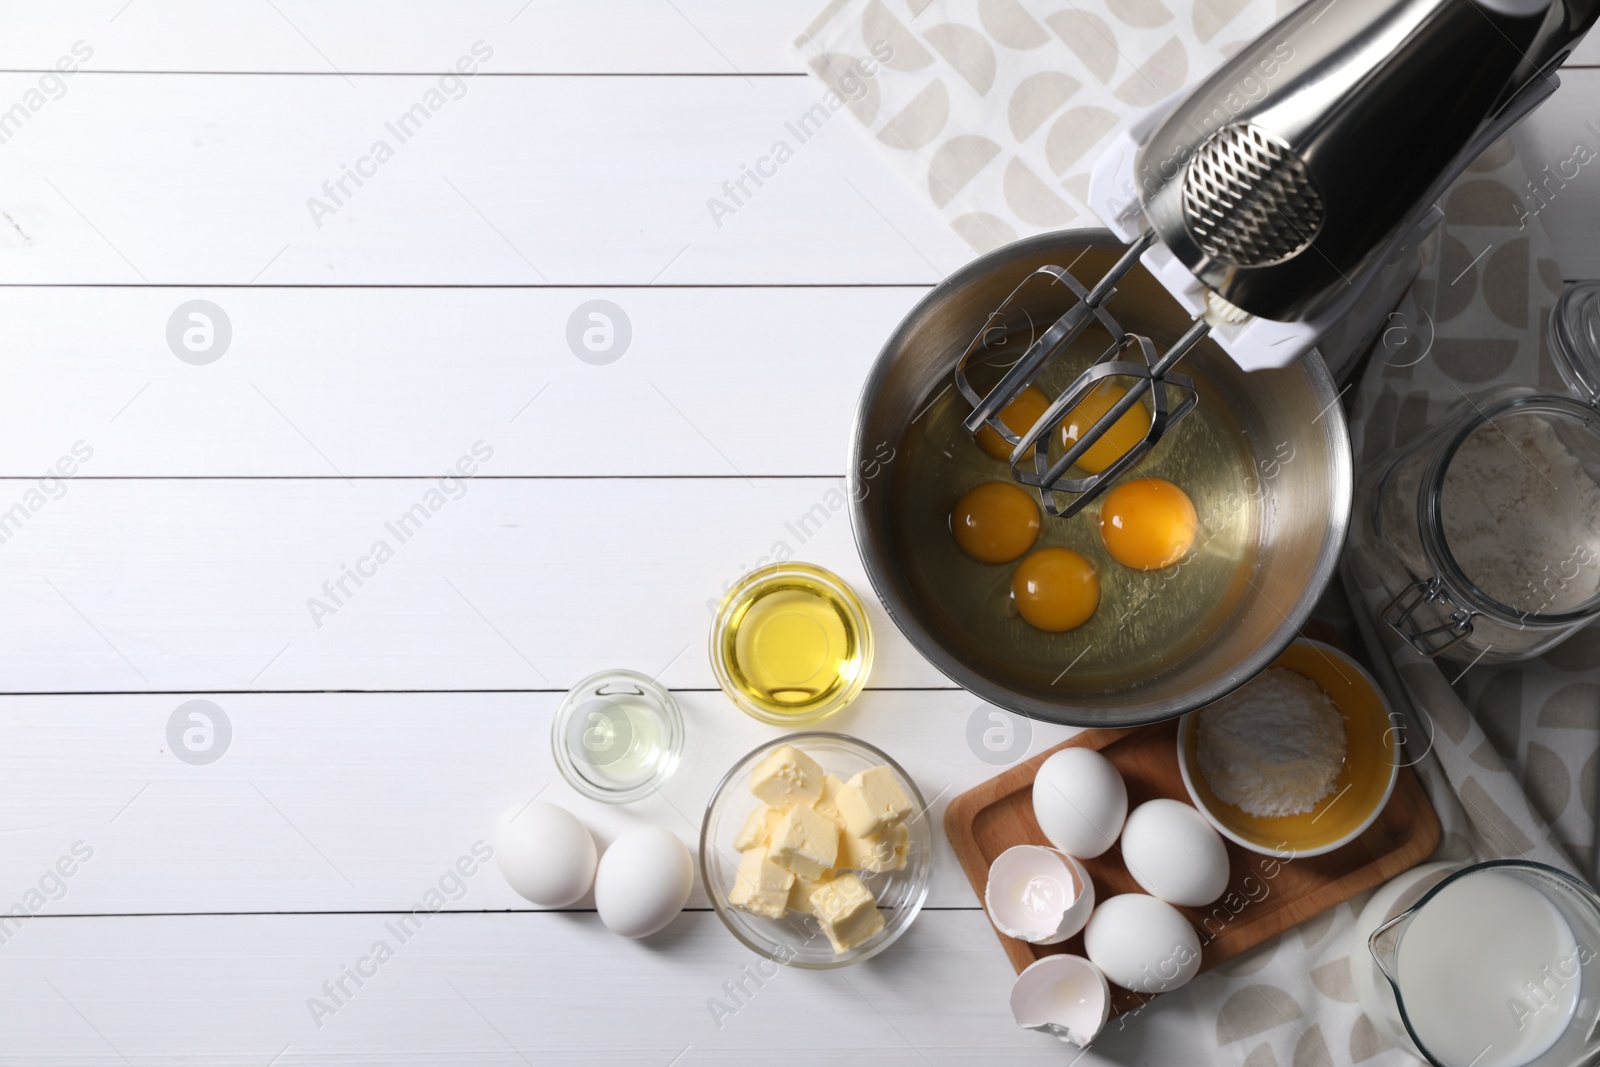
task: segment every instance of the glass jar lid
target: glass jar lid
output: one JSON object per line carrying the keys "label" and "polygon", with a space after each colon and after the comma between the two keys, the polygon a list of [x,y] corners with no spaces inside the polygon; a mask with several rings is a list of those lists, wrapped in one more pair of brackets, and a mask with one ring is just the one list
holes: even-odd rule
{"label": "glass jar lid", "polygon": [[1564,381],[1575,397],[1592,407],[1600,407],[1600,281],[1580,281],[1569,285],[1558,297],[1547,323],[1547,338],[1550,355]]}

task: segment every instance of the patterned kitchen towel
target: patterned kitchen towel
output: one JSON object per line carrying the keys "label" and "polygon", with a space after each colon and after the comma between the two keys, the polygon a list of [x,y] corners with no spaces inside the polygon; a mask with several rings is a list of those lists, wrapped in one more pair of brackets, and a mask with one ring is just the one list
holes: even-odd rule
{"label": "patterned kitchen towel", "polygon": [[[1358,481],[1388,451],[1414,441],[1450,409],[1497,385],[1528,385],[1561,395],[1567,392],[1547,348],[1546,323],[1564,282],[1536,214],[1539,205],[1512,136],[1488,149],[1443,198],[1446,222],[1407,298],[1397,310],[1391,344],[1378,346],[1354,401],[1351,421]],[[1459,827],[1483,857],[1529,857],[1567,868],[1593,881],[1596,875],[1595,824],[1597,754],[1600,748],[1600,633],[1591,627],[1536,660],[1472,669],[1424,659],[1386,625],[1368,630],[1370,653],[1394,668],[1395,679],[1416,711],[1415,729],[1428,736],[1468,819]],[[1347,552],[1343,562],[1346,587],[1375,619],[1405,579],[1382,573],[1382,563]]]}
{"label": "patterned kitchen towel", "polygon": [[1073,225],[1099,225],[1084,203],[1096,151],[1122,122],[1205,73],[1299,2],[1289,0],[1037,0],[834,0],[796,41],[802,60],[850,109],[909,182],[924,194],[974,251],[986,251],[1025,235]]}
{"label": "patterned kitchen towel", "polygon": [[[1408,749],[1446,832],[1435,859],[1525,858],[1557,866],[1594,881],[1597,754],[1600,750],[1600,632],[1589,628],[1539,659],[1504,666],[1472,667],[1425,659],[1376,618],[1405,579],[1376,561],[1347,551],[1342,572],[1375,673],[1405,721]],[[1563,280],[1535,217],[1538,207],[1512,139],[1491,147],[1446,195],[1444,230],[1425,247],[1424,266],[1352,397],[1358,483],[1389,450],[1413,441],[1465,398],[1500,384],[1531,384],[1555,392],[1565,391],[1545,347],[1544,327]],[[1193,1001],[1203,1020],[1213,1021],[1222,1061],[1257,1067],[1360,1064],[1383,1067],[1419,1064],[1417,1057],[1397,1050],[1360,1012],[1351,982],[1352,967],[1370,965],[1352,936],[1365,895],[1217,968],[1218,981],[1197,980]]]}
{"label": "patterned kitchen towel", "polygon": [[[1119,123],[1207,71],[1294,6],[1299,0],[1035,0],[833,0],[796,42],[802,59],[884,150],[886,156],[975,251],[984,252],[1018,237],[1073,225],[1097,225],[1084,203],[1091,163]],[[1345,559],[1344,578],[1379,681],[1408,722],[1411,756],[1446,829],[1438,860],[1520,856],[1593,875],[1597,754],[1600,750],[1600,634],[1591,628],[1535,662],[1467,670],[1426,661],[1374,620],[1386,599],[1371,560]],[[1410,439],[1461,397],[1503,381],[1560,388],[1542,345],[1544,323],[1561,280],[1536,217],[1542,204],[1509,139],[1493,147],[1447,195],[1444,231],[1427,246],[1423,270],[1352,399],[1358,475],[1385,449]],[[1393,1047],[1361,1013],[1351,985],[1352,968],[1367,963],[1351,936],[1364,896],[1313,919],[1195,981],[1190,1001],[1215,1045],[1214,1060],[1228,1067],[1403,1067],[1421,1062]]]}

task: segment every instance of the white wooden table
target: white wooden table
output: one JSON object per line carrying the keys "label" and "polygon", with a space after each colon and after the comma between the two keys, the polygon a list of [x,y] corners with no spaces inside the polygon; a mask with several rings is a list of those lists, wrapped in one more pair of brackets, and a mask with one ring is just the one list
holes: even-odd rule
{"label": "white wooden table", "polygon": [[[831,123],[731,218],[716,226],[704,204],[819,94],[786,49],[821,0],[459,0],[453,4],[258,0],[65,0],[7,7],[0,37],[0,336],[7,382],[0,405],[0,909],[32,916],[0,921],[0,1062],[20,1064],[568,1063],[833,1062],[1062,1064],[1071,1054],[1010,1024],[1007,961],[943,841],[927,912],[882,959],[841,973],[780,973],[719,1025],[707,1005],[755,959],[724,931],[697,885],[688,914],[646,943],[611,937],[587,908],[543,914],[510,892],[492,864],[457,884],[446,875],[509,807],[539,793],[574,810],[605,840],[642,823],[668,827],[692,845],[711,786],[736,757],[774,732],[743,717],[717,691],[703,650],[712,598],[779,543],[868,589],[842,512],[800,538],[791,524],[838,485],[855,392],[881,340],[931,284],[970,255],[844,118]],[[690,730],[684,766],[660,797],[623,809],[584,802],[561,781],[548,752],[549,716],[566,686],[607,666],[653,672],[680,694]],[[947,685],[873,609],[881,651],[869,692],[833,723],[894,753],[938,803],[993,773],[964,742],[975,699]],[[1207,1063],[1209,1032],[1177,994],[1107,1039],[1084,1063]],[[1578,68],[1526,135],[1538,158],[1567,159],[1576,140],[1600,149],[1600,69]],[[1549,208],[1564,274],[1600,276],[1600,173],[1589,166]],[[607,366],[578,360],[565,339],[570,315],[594,298],[615,302],[632,325],[629,348]],[[232,730],[220,760],[195,766],[170,752],[166,727],[177,706],[198,698],[220,706]],[[221,307],[232,337],[214,363],[180,361],[167,343],[169,317],[193,299]],[[396,951],[318,1023],[308,1005],[383,939]],[[431,89],[443,104],[382,164],[361,159]],[[361,560],[433,488],[443,503],[381,566]],[[450,900],[402,945],[386,926],[443,883]],[[469,81],[439,82],[479,42],[493,53]],[[437,480],[475,447],[493,452],[470,481]],[[335,600],[323,588],[357,566],[369,575]],[[368,173],[330,201],[345,166]],[[1037,727],[1034,751],[1069,731]]]}

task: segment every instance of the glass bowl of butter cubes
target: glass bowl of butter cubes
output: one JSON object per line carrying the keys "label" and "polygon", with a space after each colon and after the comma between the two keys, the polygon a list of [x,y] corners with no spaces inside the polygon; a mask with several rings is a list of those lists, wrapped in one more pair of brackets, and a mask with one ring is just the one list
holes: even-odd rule
{"label": "glass bowl of butter cubes", "polygon": [[910,926],[926,899],[932,868],[932,837],[924,799],[911,777],[885,753],[858,739],[827,731],[790,734],[753,750],[727,773],[710,799],[703,822],[699,856],[702,878],[717,914],[735,937],[758,954],[785,965],[811,969],[837,968],[872,957],[890,945]]}

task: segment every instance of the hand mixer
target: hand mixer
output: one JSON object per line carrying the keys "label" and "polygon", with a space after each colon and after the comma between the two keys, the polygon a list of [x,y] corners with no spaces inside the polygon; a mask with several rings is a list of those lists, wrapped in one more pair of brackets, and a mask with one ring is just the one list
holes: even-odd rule
{"label": "hand mixer", "polygon": [[[1084,286],[1066,267],[1046,266],[1026,278],[990,317],[957,364],[955,386],[973,407],[964,425],[973,434],[987,424],[1013,446],[1009,461],[1014,479],[1038,490],[1048,513],[1069,517],[1131,469],[1196,402],[1195,383],[1172,369],[1207,334],[1244,370],[1285,366],[1305,353],[1350,312],[1381,272],[1411,251],[1444,216],[1434,201],[1469,164],[1560,85],[1555,71],[1600,14],[1600,0],[1310,0],[1239,51],[1202,82],[1156,105],[1120,131],[1091,173],[1090,207],[1129,248],[1093,286]],[[1118,281],[1140,261],[1195,319],[1163,354],[1146,338],[1123,331],[1107,308]],[[1065,286],[1075,303],[1032,341],[987,393],[974,388],[968,369],[1014,336],[1012,306],[1035,285]],[[999,414],[1094,323],[1108,332],[1113,342],[1025,431],[1016,433]],[[1071,468],[1148,392],[1152,418],[1143,440],[1095,475],[1070,477]],[[1047,454],[1051,437],[1092,390],[1114,377],[1130,383],[1122,396],[1053,462]]]}

